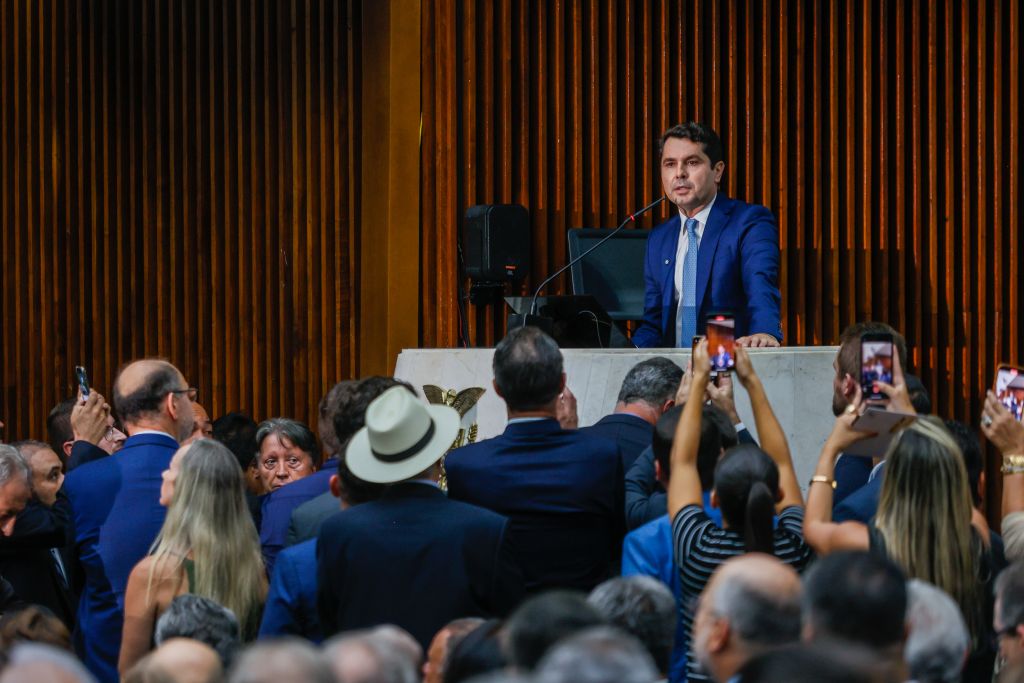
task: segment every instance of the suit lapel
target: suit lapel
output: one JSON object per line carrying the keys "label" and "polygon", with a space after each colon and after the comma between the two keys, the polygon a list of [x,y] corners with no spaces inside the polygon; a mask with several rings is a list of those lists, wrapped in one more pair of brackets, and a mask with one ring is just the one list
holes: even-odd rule
{"label": "suit lapel", "polygon": [[662,287],[662,304],[665,310],[673,306],[675,291],[674,275],[675,271],[675,263],[678,247],[680,228],[680,217],[677,209],[675,215],[666,224],[666,248],[660,252],[666,256],[663,260]]}
{"label": "suit lapel", "polygon": [[[732,202],[720,192],[713,206],[703,233],[698,251],[696,303],[698,313],[701,309],[708,285],[715,253],[721,235],[729,221],[729,216],[733,207]],[[700,321],[698,321],[698,330],[701,326]]]}

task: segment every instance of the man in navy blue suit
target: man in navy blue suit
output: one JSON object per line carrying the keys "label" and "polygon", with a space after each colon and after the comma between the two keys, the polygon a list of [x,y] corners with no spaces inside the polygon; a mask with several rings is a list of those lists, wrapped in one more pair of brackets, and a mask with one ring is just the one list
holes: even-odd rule
{"label": "man in navy blue suit", "polygon": [[781,296],[777,284],[780,260],[778,231],[774,217],[767,208],[730,199],[718,190],[725,169],[723,145],[715,131],[702,123],[690,122],[672,127],[662,135],[659,154],[663,188],[670,201],[678,207],[678,214],[652,230],[648,242],[644,276],[646,286],[644,319],[632,338],[637,347],[689,347],[695,334],[703,334],[706,316],[713,311],[734,312],[738,344],[754,347],[778,347],[782,338],[780,319]]}
{"label": "man in navy blue suit", "polygon": [[683,370],[668,358],[654,356],[633,366],[623,380],[613,413],[602,418],[593,425],[580,431],[613,440],[618,444],[623,463],[623,471],[627,472],[639,455],[650,446],[654,427],[661,415],[674,406],[676,397],[683,375]]}
{"label": "man in navy blue suit", "polygon": [[558,420],[560,404],[566,400],[562,355],[555,341],[535,327],[523,327],[512,330],[496,347],[493,360],[494,389],[507,403],[508,426],[502,435],[454,450],[445,460],[450,497],[502,513],[510,519],[513,543],[525,576],[528,593],[559,587],[588,591],[617,571],[624,531],[624,474],[617,444],[582,430],[564,430]]}
{"label": "man in navy blue suit", "polygon": [[449,499],[438,487],[439,460],[457,436],[460,420],[458,412],[445,405],[425,405],[402,386],[392,387],[371,403],[365,415],[366,427],[357,432],[346,448],[346,465],[355,476],[372,483],[393,484],[380,499],[358,505],[326,520],[316,541],[318,612],[323,635],[392,623],[408,631],[426,649],[436,632],[453,619],[468,616],[504,616],[522,598],[522,575],[508,549],[508,520],[493,512]]}
{"label": "man in navy blue suit", "polygon": [[71,504],[76,556],[84,571],[85,583],[79,604],[75,647],[86,666],[102,683],[118,681],[117,665],[122,629],[124,594],[128,575],[135,564],[145,556],[164,521],[166,509],[159,504],[162,475],[178,446],[191,432],[193,421],[192,401],[197,396],[180,371],[168,362],[160,360],[140,360],[130,364],[121,371],[114,385],[114,409],[130,437],[116,454],[78,467],[67,476],[64,487]]}

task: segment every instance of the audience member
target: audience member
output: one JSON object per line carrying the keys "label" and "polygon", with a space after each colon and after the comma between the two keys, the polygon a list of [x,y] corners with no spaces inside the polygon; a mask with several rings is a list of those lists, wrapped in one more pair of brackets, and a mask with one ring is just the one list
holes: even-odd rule
{"label": "audience member", "polygon": [[[668,489],[668,512],[673,521],[674,558],[680,569],[683,596],[701,594],[716,568],[732,557],[750,552],[761,552],[774,555],[799,571],[810,561],[811,551],[802,538],[803,502],[785,435],[774,414],[746,350],[740,346],[736,350],[736,375],[749,394],[757,430],[763,449],[748,443],[734,447],[720,459],[714,471],[714,484],[711,501],[722,510],[722,529],[703,511],[703,496],[697,462],[703,409],[700,401],[690,400],[686,403],[672,444],[670,477]],[[710,366],[706,339],[694,348],[692,396],[703,396],[709,380]],[[687,659],[688,681],[708,680],[692,659]],[[683,614],[687,635],[692,631],[694,613],[693,604],[684,601]],[[773,526],[778,512],[778,527]]]}
{"label": "audience member", "polygon": [[166,521],[153,545],[152,553],[140,561],[131,572],[125,597],[123,638],[118,667],[123,676],[150,648],[157,620],[176,597],[186,592],[207,597],[228,608],[238,617],[244,641],[254,639],[258,628],[261,608],[266,595],[266,581],[255,530],[245,504],[242,477],[232,454],[220,442],[202,439],[177,451],[164,474],[158,503],[168,508]]}
{"label": "audience member", "polygon": [[[31,472],[27,464],[15,448],[8,445],[0,444],[0,537],[8,537],[12,535],[17,518],[29,502],[31,495]],[[23,601],[18,597],[10,583],[0,575],[0,615],[24,605]]]}
{"label": "audience member", "polygon": [[205,408],[197,402],[192,403],[194,423],[192,433],[182,443],[182,445],[188,445],[197,440],[205,438],[209,439],[213,438],[213,424]]}
{"label": "audience member", "polygon": [[536,669],[536,683],[652,683],[659,678],[658,671],[645,647],[633,637],[614,628],[605,626],[589,629],[573,635],[554,645],[539,663]]}
{"label": "audience member", "polygon": [[803,619],[804,639],[816,643],[822,640],[853,643],[869,649],[872,659],[885,667],[893,681],[906,681],[903,648],[907,627],[907,584],[902,571],[895,563],[885,558],[861,551],[835,553],[817,561],[808,573],[804,585]]}
{"label": "audience member", "polygon": [[831,521],[832,467],[836,455],[867,435],[852,428],[862,402],[858,399],[849,411],[836,418],[835,426],[823,449],[808,495],[808,512],[803,529],[806,540],[821,555],[844,549],[861,549],[892,558],[911,577],[933,583],[957,601],[972,635],[972,654],[965,671],[965,680],[976,681],[991,679],[994,652],[989,638],[992,609],[990,586],[994,573],[986,530],[972,525],[973,512],[966,472],[957,444],[938,418],[927,416],[916,419],[893,439],[885,458],[887,463],[877,515],[871,523],[847,522],[838,524]]}
{"label": "audience member", "polygon": [[246,488],[252,495],[260,495],[265,492],[262,487],[262,481],[259,477],[258,461],[256,457],[258,450],[256,435],[258,428],[257,423],[244,413],[238,412],[231,412],[213,421],[213,438],[223,444],[233,453],[245,475]]}
{"label": "audience member", "polygon": [[932,404],[929,392],[919,377],[909,373],[904,373],[905,382],[909,398],[915,412],[920,415],[928,415],[932,413]]}
{"label": "audience member", "polygon": [[65,650],[41,643],[21,643],[14,646],[7,656],[7,664],[0,675],[0,683],[37,683],[42,680],[51,683],[95,683],[96,679],[90,673],[77,659]]}
{"label": "audience member", "polygon": [[451,646],[482,625],[487,622],[480,618],[458,618],[447,624],[435,634],[427,650],[427,655],[422,667],[423,683],[440,683],[444,682],[445,665]]}
{"label": "audience member", "polygon": [[736,677],[743,683],[897,683],[876,665],[870,652],[848,643],[817,642],[813,644],[795,644],[767,651],[748,662]]}
{"label": "audience member", "polygon": [[566,430],[558,423],[558,407],[565,385],[562,354],[553,340],[534,326],[514,329],[498,344],[493,356],[494,390],[507,403],[508,425],[502,435],[462,447],[448,454],[445,460],[449,497],[493,510],[510,518],[513,545],[524,572],[528,593],[550,588],[568,588],[588,591],[617,571],[623,534],[623,469],[616,444],[578,430]]}
{"label": "audience member", "polygon": [[208,644],[185,638],[173,638],[160,645],[152,652],[143,658],[127,672],[123,679],[123,683],[219,683],[224,680],[224,668],[218,655]]}
{"label": "audience member", "polygon": [[605,625],[605,620],[597,609],[589,604],[582,594],[569,591],[551,591],[534,596],[522,603],[508,619],[506,640],[509,663],[519,671],[526,672],[534,670],[538,663],[553,645],[562,639],[591,627]]}
{"label": "audience member", "polygon": [[424,648],[445,623],[462,616],[502,615],[518,602],[522,589],[522,578],[508,551],[507,520],[491,512],[449,499],[438,487],[439,460],[457,435],[460,417],[454,409],[441,405],[426,406],[402,387],[392,387],[371,403],[366,413],[366,426],[351,439],[345,454],[348,470],[364,481],[395,484],[378,500],[358,505],[325,521],[317,541],[318,614],[325,635],[389,622],[407,629]]}
{"label": "audience member", "polygon": [[45,607],[31,605],[23,609],[4,614],[0,621],[0,651],[8,651],[18,642],[31,642],[45,644],[71,652],[71,640],[70,631],[64,623]]}
{"label": "audience member", "polygon": [[505,670],[509,662],[502,642],[505,632],[502,621],[496,619],[485,622],[472,631],[459,638],[453,638],[449,645],[449,652],[444,662],[443,675],[439,683],[461,683],[465,681],[476,681],[482,677]]}
{"label": "audience member", "polygon": [[300,639],[287,637],[262,641],[253,645],[241,654],[229,674],[228,683],[348,683],[342,679],[336,681],[328,660],[307,642]]}
{"label": "audience member", "polygon": [[592,426],[582,429],[585,433],[613,440],[619,447],[624,472],[628,471],[640,453],[650,445],[653,430],[658,418],[674,405],[677,391],[684,371],[671,360],[661,357],[655,357],[639,362],[630,369],[623,380],[612,414],[605,416]]}
{"label": "audience member", "polygon": [[75,601],[65,563],[59,552],[67,545],[71,512],[67,499],[60,491],[64,478],[60,459],[47,443],[36,441],[23,441],[12,444],[29,466],[31,474],[32,497],[18,516],[11,535],[0,537],[0,572],[11,584],[16,594],[27,603],[42,605],[57,616],[69,629],[74,627]]}
{"label": "audience member", "polygon": [[735,557],[720,565],[701,594],[694,621],[693,652],[704,673],[719,683],[729,682],[750,659],[770,650],[799,640],[801,633],[801,610],[802,586],[796,571],[776,558],[762,553],[754,553]]}
{"label": "audience member", "polygon": [[993,626],[997,637],[999,656],[1006,666],[1019,670],[1024,663],[1024,562],[1014,562],[1000,574],[995,583],[995,606],[993,620]]}
{"label": "audience member", "polygon": [[970,636],[958,606],[947,594],[931,584],[917,579],[908,581],[907,590],[908,603],[907,612],[908,632],[904,649],[904,659],[910,679],[918,683],[958,683],[961,679],[961,671],[970,650]]}
{"label": "audience member", "polygon": [[338,683],[418,683],[417,664],[413,662],[403,648],[394,646],[380,628],[369,631],[359,631],[351,632],[334,637],[325,644],[324,653]]}
{"label": "audience member", "polygon": [[1003,538],[990,527],[984,512],[984,496],[986,483],[985,466],[980,440],[976,433],[966,424],[953,420],[947,420],[943,423],[958,445],[965,466],[972,503],[972,522],[984,536],[988,538],[994,572],[998,573],[1007,566]]}
{"label": "audience member", "polygon": [[47,438],[51,448],[65,461],[67,473],[79,466],[118,452],[127,436],[117,428],[109,406],[102,395],[93,388],[84,400],[77,396],[68,398],[55,405],[47,417]]}
{"label": "audience member", "polygon": [[601,584],[592,591],[587,600],[604,618],[611,625],[636,638],[648,651],[662,678],[668,678],[676,626],[676,602],[672,593],[662,582],[646,576],[615,577]]}
{"label": "audience member", "polygon": [[122,448],[114,455],[80,466],[68,474],[63,486],[72,506],[76,554],[83,567],[85,583],[79,605],[75,636],[76,649],[89,669],[104,683],[118,680],[117,664],[122,628],[122,608],[125,590],[132,567],[147,554],[163,523],[166,511],[159,503],[161,476],[178,447],[178,441],[191,434],[192,422],[191,398],[195,393],[179,370],[165,361],[148,359],[131,363],[121,371],[114,385],[114,407],[129,435]]}
{"label": "audience member", "polygon": [[989,391],[985,399],[981,424],[982,431],[986,437],[1000,452],[1002,456],[1003,491],[1002,496],[1002,520],[1001,529],[1005,545],[1005,553],[1007,561],[1014,562],[1024,559],[1024,424],[1016,419],[999,400],[993,392]]}
{"label": "audience member", "polygon": [[154,644],[158,647],[170,640],[183,638],[201,642],[214,649],[225,669],[229,668],[236,652],[241,644],[241,633],[238,619],[231,610],[206,597],[190,594],[185,594],[175,597],[157,621],[154,631]]}

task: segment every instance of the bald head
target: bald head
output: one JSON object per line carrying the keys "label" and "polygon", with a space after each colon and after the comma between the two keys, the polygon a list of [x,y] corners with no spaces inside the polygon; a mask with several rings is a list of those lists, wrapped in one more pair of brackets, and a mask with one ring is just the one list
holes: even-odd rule
{"label": "bald head", "polygon": [[702,594],[694,626],[693,648],[698,660],[720,681],[729,680],[753,656],[799,639],[801,631],[801,580],[793,569],[772,556],[758,553],[748,553],[725,562],[716,570]]}
{"label": "bald head", "polygon": [[177,683],[205,683],[222,680],[223,676],[221,661],[215,650],[201,642],[184,638],[174,638],[165,642],[149,656],[149,666],[167,673]]}
{"label": "bald head", "polygon": [[188,384],[180,371],[167,361],[156,359],[143,359],[129,364],[119,374],[115,382],[113,394],[114,408],[130,435],[142,430],[155,430],[167,433],[180,442],[188,438],[191,433],[194,420],[192,405],[187,392]]}

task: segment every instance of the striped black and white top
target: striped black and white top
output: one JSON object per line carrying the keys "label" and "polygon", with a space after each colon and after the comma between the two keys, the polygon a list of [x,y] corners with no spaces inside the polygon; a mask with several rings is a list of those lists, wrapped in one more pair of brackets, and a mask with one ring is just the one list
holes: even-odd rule
{"label": "striped black and white top", "polygon": [[[679,511],[673,521],[673,537],[674,559],[680,573],[682,598],[682,619],[686,633],[686,648],[690,651],[690,636],[698,598],[717,567],[729,559],[745,553],[743,536],[735,531],[719,528],[699,505],[690,505]],[[781,512],[774,533],[774,555],[783,562],[792,566],[798,571],[802,571],[812,557],[812,550],[804,541],[802,534],[804,507],[792,505]],[[710,677],[702,671],[692,652],[688,652],[687,665],[688,681],[711,681]]]}

